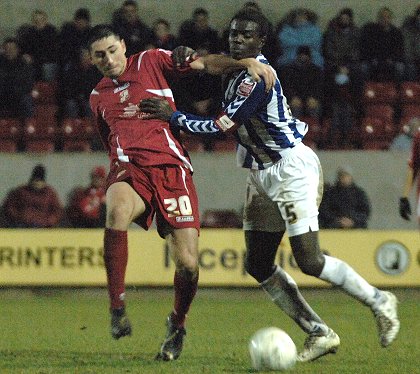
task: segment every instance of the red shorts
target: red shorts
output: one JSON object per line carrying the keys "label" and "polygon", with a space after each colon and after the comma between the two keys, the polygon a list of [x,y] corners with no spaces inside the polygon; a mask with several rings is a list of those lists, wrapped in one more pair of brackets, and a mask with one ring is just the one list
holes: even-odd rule
{"label": "red shorts", "polygon": [[132,161],[126,163],[114,159],[111,163],[110,172],[107,179],[107,188],[114,183],[123,181],[129,184],[142,198],[146,205],[146,211],[139,217],[134,222],[146,230],[149,228],[156,213],[156,223],[159,235],[164,238],[168,234],[174,229],[191,228],[195,228],[199,231],[200,225],[197,193],[193,183],[191,171],[183,166],[173,165],[161,165],[145,167],[138,166]]}

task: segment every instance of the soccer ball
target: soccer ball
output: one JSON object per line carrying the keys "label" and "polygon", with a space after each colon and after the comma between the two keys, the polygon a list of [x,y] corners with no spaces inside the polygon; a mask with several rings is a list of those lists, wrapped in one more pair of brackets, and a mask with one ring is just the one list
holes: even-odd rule
{"label": "soccer ball", "polygon": [[277,370],[281,371],[289,369],[295,365],[297,358],[297,352],[296,345],[288,334],[284,331],[275,327],[269,327],[258,330],[251,338],[249,344],[249,350],[253,368],[256,370]]}

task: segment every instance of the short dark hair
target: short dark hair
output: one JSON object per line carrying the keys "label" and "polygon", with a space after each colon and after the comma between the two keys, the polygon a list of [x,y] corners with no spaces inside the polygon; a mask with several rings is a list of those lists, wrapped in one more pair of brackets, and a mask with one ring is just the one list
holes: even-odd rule
{"label": "short dark hair", "polygon": [[259,35],[262,37],[266,37],[269,31],[269,22],[267,18],[260,12],[252,9],[243,9],[237,13],[233,16],[230,22],[230,26],[234,20],[244,21],[248,21],[256,23],[258,26]]}
{"label": "short dark hair", "polygon": [[122,7],[127,6],[133,6],[137,8],[138,6],[137,2],[134,0],[126,0],[122,5]]}
{"label": "short dark hair", "polygon": [[116,38],[121,39],[120,35],[115,31],[113,27],[107,24],[100,24],[95,26],[90,30],[87,41],[87,46],[90,50],[92,44],[97,41],[108,37],[113,36],[118,37]]}
{"label": "short dark hair", "polygon": [[193,17],[195,17],[199,15],[209,16],[207,15],[209,15],[208,11],[204,8],[198,7],[200,8],[196,8],[193,12]]}
{"label": "short dark hair", "polygon": [[85,20],[89,22],[91,21],[90,11],[86,8],[80,8],[75,11],[74,18],[75,20],[79,20],[81,19]]}

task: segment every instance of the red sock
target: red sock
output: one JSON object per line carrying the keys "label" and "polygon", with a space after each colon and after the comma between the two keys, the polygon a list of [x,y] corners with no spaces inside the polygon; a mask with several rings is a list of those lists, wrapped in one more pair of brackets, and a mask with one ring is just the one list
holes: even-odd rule
{"label": "red sock", "polygon": [[124,307],[125,289],[125,275],[128,258],[128,248],[127,231],[122,231],[106,228],[104,238],[104,259],[107,275],[107,279],[108,291],[110,299],[110,307],[113,309]]}
{"label": "red sock", "polygon": [[198,281],[198,276],[191,279],[185,277],[180,273],[176,271],[174,277],[174,287],[175,293],[174,310],[171,316],[172,321],[175,325],[179,327],[183,327],[185,322],[186,316],[197,291]]}

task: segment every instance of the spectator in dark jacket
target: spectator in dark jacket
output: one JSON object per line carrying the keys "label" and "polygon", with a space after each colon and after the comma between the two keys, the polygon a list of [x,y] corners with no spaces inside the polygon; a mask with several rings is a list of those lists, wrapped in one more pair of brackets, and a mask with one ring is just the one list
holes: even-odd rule
{"label": "spectator in dark jacket", "polygon": [[335,184],[327,188],[324,194],[319,210],[320,226],[324,228],[339,229],[346,229],[367,228],[371,209],[370,201],[365,191],[354,183],[351,169],[348,167],[340,167],[337,172],[337,179]]}
{"label": "spectator in dark jacket", "polygon": [[155,47],[170,50],[172,50],[179,45],[178,44],[175,36],[171,33],[170,24],[166,19],[159,18],[155,21],[153,25],[153,29],[155,40]]}
{"label": "spectator in dark jacket", "polygon": [[3,204],[3,212],[6,222],[9,227],[20,228],[37,228],[58,227],[63,214],[63,208],[59,198],[55,189],[46,183],[46,173],[44,165],[37,165],[33,170],[28,184],[20,186],[12,190],[7,196]]}
{"label": "spectator in dark jacket", "polygon": [[414,12],[414,14],[407,17],[404,21],[401,29],[403,34],[405,50],[406,74],[406,79],[412,81],[420,80],[420,5],[418,5]]}
{"label": "spectator in dark jacket", "polygon": [[361,48],[361,58],[363,63],[366,79],[381,81],[393,80],[399,82],[404,78],[405,71],[404,62],[404,42],[402,33],[392,22],[393,14],[389,8],[384,7],[379,10],[377,18],[377,22],[371,22],[366,24],[362,29],[360,46]]}
{"label": "spectator in dark jacket", "polygon": [[61,68],[62,67],[69,63],[73,63],[78,61],[80,49],[87,46],[86,45],[88,34],[91,28],[91,20],[90,11],[85,8],[78,8],[75,13],[72,21],[64,23],[61,29],[59,37],[60,41],[59,56]]}
{"label": "spectator in dark jacket", "polygon": [[185,21],[181,24],[178,36],[179,44],[190,47],[196,50],[202,48],[206,50],[210,53],[218,53],[221,48],[218,32],[209,25],[209,15],[207,10],[203,8],[196,8],[194,11],[191,19]]}
{"label": "spectator in dark jacket", "polygon": [[52,81],[56,79],[57,70],[59,37],[57,29],[49,23],[47,13],[41,10],[35,10],[32,14],[32,25],[24,25],[18,30],[17,34],[19,43],[22,49],[22,53],[25,54],[31,58],[35,68],[36,80]]}
{"label": "spectator in dark jacket", "polygon": [[297,56],[294,62],[279,68],[279,74],[285,94],[289,99],[289,104],[294,116],[299,117],[307,115],[312,117],[319,118],[321,111],[321,105],[323,86],[323,70],[313,63],[311,56],[311,49],[307,46],[300,46],[297,52]]}
{"label": "spectator in dark jacket", "polygon": [[147,49],[154,48],[154,35],[153,30],[149,27],[140,19],[139,15],[137,2],[133,0],[125,0],[121,8],[114,12],[112,19],[112,25],[116,31],[125,42],[127,50],[125,55],[128,57],[140,51]]}
{"label": "spectator in dark jacket", "polygon": [[1,115],[15,117],[25,119],[32,117],[34,113],[34,104],[31,94],[34,84],[34,71],[32,65],[26,60],[22,56],[16,39],[12,38],[7,38],[3,44],[3,49],[4,53],[0,56],[0,109]]}

